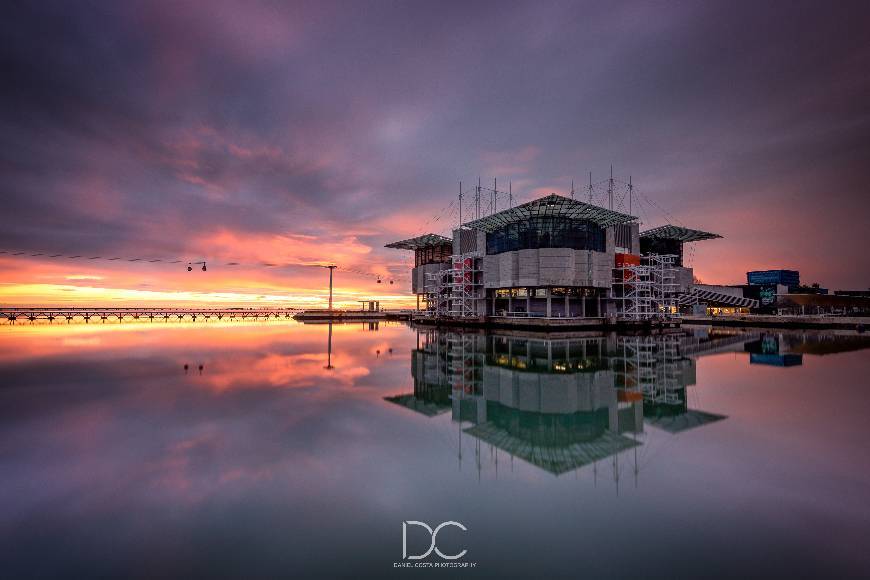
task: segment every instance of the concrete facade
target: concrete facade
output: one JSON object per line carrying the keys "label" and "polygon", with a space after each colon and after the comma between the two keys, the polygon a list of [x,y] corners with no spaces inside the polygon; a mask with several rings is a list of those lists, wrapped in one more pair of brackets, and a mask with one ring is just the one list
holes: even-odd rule
{"label": "concrete facade", "polygon": [[412,269],[411,282],[411,291],[415,294],[420,294],[425,293],[426,275],[436,273],[443,269],[451,267],[449,263],[432,263],[419,266]]}
{"label": "concrete facade", "polygon": [[482,264],[484,285],[486,289],[519,287],[574,286],[603,288],[608,290],[611,286],[614,257],[613,252],[599,252],[557,248],[512,251],[483,257]]}
{"label": "concrete facade", "polygon": [[487,365],[483,370],[483,396],[486,400],[498,402],[507,407],[525,411],[541,413],[568,414],[605,408],[616,410],[617,401],[613,371],[599,371],[588,373],[552,374],[521,372],[510,369]]}
{"label": "concrete facade", "polygon": [[681,293],[690,293],[694,285],[694,277],[692,268],[682,267],[675,267],[676,276],[675,280],[678,286],[677,291]]}

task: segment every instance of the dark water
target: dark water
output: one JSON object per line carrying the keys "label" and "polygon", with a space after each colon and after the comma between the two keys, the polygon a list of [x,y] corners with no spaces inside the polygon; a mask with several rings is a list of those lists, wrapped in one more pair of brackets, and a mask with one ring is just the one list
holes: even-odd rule
{"label": "dark water", "polygon": [[[418,331],[399,325],[307,326],[277,323],[0,326],[0,576],[7,577],[364,577],[397,576],[723,578],[748,577],[824,578],[867,577],[870,564],[870,430],[870,339],[858,335],[694,329],[672,337],[482,335]],[[468,550],[461,559],[402,560],[402,521],[459,522],[438,532],[436,546],[445,556]],[[407,526],[406,554],[421,555],[431,544],[429,533],[414,524]],[[475,564],[474,568],[428,570],[393,567],[418,562]]]}

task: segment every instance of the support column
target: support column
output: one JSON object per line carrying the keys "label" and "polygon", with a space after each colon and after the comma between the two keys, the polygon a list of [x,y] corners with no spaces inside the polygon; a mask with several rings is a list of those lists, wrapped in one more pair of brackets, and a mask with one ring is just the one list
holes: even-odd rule
{"label": "support column", "polygon": [[548,371],[552,371],[553,366],[552,347],[552,341],[547,341],[547,353]]}
{"label": "support column", "polygon": [[552,298],[549,290],[547,290],[546,305],[546,315],[548,318],[552,316],[552,304],[551,302]]}
{"label": "support column", "polygon": [[598,318],[603,316],[601,306],[601,298],[600,294],[598,294],[597,299],[597,314]]}
{"label": "support column", "polygon": [[586,302],[587,298],[584,296],[580,298],[581,304],[581,316],[585,318],[586,316]]}
{"label": "support column", "polygon": [[569,297],[568,293],[566,293],[565,300],[565,306],[564,310],[565,314],[566,317],[570,317],[571,314]]}

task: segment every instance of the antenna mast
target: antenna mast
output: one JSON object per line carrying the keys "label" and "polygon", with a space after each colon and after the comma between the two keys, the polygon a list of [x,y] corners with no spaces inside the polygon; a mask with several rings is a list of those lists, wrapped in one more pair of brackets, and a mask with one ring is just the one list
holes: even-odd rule
{"label": "antenna mast", "polygon": [[588,203],[592,205],[593,195],[592,177],[592,173],[590,170],[589,175],[588,196]]}
{"label": "antenna mast", "polygon": [[480,219],[480,208],[481,210],[480,201],[481,187],[480,182],[480,178],[479,176],[475,197],[475,219]]}
{"label": "antenna mast", "polygon": [[458,226],[461,230],[462,224],[462,206],[463,196],[462,187],[462,183],[460,180],[459,185],[459,222]]}
{"label": "antenna mast", "polygon": [[613,167],[611,163],[610,170],[610,176],[608,184],[608,191],[609,209],[613,211]]}

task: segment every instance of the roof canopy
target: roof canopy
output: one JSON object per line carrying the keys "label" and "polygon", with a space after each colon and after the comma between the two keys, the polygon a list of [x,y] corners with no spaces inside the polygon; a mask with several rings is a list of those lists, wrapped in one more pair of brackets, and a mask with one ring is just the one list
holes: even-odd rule
{"label": "roof canopy", "polygon": [[651,425],[662,429],[670,433],[678,433],[690,429],[698,427],[727,418],[726,416],[706,412],[699,410],[690,409],[685,412],[677,415],[665,415],[654,417],[645,417],[645,422]]}
{"label": "roof canopy", "polygon": [[563,446],[552,446],[538,445],[527,440],[516,436],[490,422],[467,427],[464,432],[526,461],[555,475],[559,475],[616,454],[624,450],[640,445],[640,443],[625,436],[607,431],[593,441],[577,442]]}
{"label": "roof canopy", "polygon": [[579,220],[589,220],[603,227],[611,226],[634,221],[636,217],[571,199],[556,194],[552,194],[533,201],[466,223],[467,227],[491,232],[500,229],[506,225],[536,217],[562,217]]}
{"label": "roof canopy", "polygon": [[438,246],[444,244],[452,244],[452,239],[436,234],[430,233],[416,237],[387,244],[384,246],[388,248],[411,250],[415,250],[433,246]]}
{"label": "roof canopy", "polygon": [[710,239],[721,238],[720,235],[668,224],[640,233],[640,238],[663,239],[674,240],[682,242],[691,242]]}

